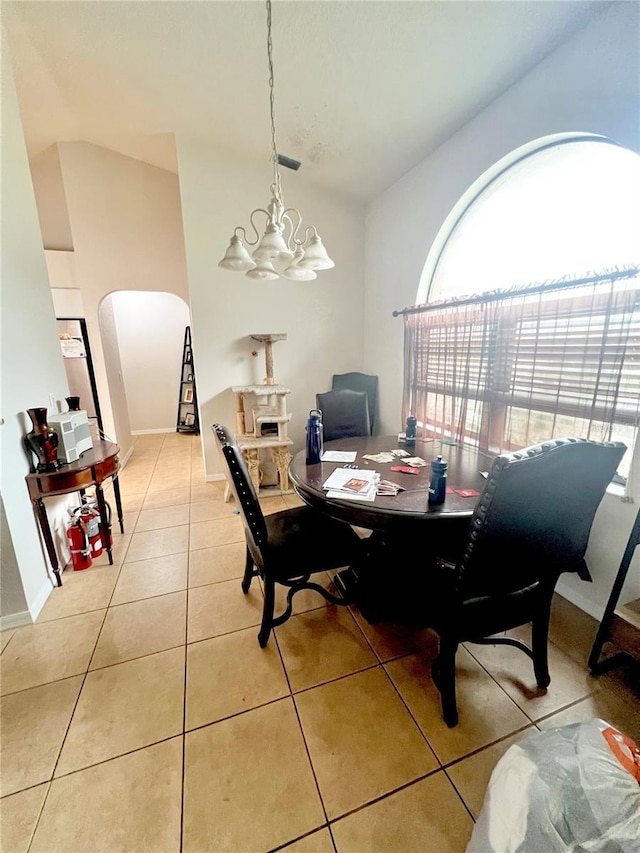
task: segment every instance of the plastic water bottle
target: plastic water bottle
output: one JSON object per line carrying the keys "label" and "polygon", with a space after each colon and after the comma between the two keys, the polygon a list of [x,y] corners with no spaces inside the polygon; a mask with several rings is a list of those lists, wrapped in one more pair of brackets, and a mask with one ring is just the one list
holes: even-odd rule
{"label": "plastic water bottle", "polygon": [[321,410],[310,410],[306,431],[306,465],[318,464],[321,460],[323,447],[323,435],[322,414]]}
{"label": "plastic water bottle", "polygon": [[405,435],[406,439],[406,444],[410,445],[414,445],[416,441],[416,437],[417,419],[413,416],[409,416],[406,421]]}
{"label": "plastic water bottle", "polygon": [[444,503],[446,494],[447,472],[447,462],[442,459],[442,456],[439,456],[431,462],[431,474],[428,497],[428,503],[431,505],[438,505]]}

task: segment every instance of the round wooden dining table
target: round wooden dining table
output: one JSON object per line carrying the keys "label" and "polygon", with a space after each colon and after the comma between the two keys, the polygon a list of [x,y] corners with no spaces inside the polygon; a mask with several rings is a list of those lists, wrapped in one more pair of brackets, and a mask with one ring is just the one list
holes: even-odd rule
{"label": "round wooden dining table", "polygon": [[[323,485],[335,468],[346,467],[344,462],[323,462],[307,466],[305,450],[298,453],[291,462],[289,475],[297,493],[306,504],[327,515],[360,528],[367,528],[373,531],[363,542],[363,556],[360,564],[349,567],[332,579],[341,593],[355,600],[363,616],[371,623],[382,621],[415,625],[421,622],[424,597],[429,595],[430,567],[437,556],[456,563],[460,557],[468,536],[470,520],[485,481],[484,477],[490,470],[493,457],[469,447],[443,443],[438,440],[418,441],[412,446],[402,446],[403,450],[427,462],[416,474],[393,472],[389,468],[402,464],[402,459],[387,464],[368,460],[363,456],[399,448],[397,436],[374,436],[343,439],[325,443],[324,451],[356,451],[353,474],[357,477],[358,470],[373,470],[404,489],[394,496],[376,496],[373,502],[328,498]],[[435,507],[428,503],[431,460],[441,455],[448,465],[448,484],[444,503]]]}
{"label": "round wooden dining table", "polygon": [[[355,451],[356,457],[353,463],[359,469],[377,471],[382,479],[394,482],[404,489],[394,496],[377,496],[373,503],[329,498],[322,485],[336,468],[345,467],[344,462],[323,462],[313,465],[306,465],[304,450],[299,452],[290,463],[289,475],[296,491],[305,503],[332,517],[359,526],[381,531],[402,530],[425,522],[443,524],[470,518],[485,481],[482,474],[490,470],[493,457],[471,447],[446,444],[438,440],[417,441],[413,446],[401,446],[413,457],[419,457],[427,463],[414,474],[392,472],[389,468],[404,464],[402,458],[390,463],[381,463],[365,459],[364,456],[399,449],[397,436],[373,436],[342,439],[325,443],[323,451]],[[428,503],[428,491],[432,460],[441,455],[448,465],[447,478],[447,493],[443,504],[434,507]]]}

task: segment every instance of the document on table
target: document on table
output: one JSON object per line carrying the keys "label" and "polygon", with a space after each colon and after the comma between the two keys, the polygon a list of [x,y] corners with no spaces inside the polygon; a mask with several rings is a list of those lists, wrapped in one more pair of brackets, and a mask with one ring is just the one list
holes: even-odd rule
{"label": "document on table", "polygon": [[387,463],[397,461],[396,455],[391,452],[384,451],[374,454],[364,454],[362,458],[379,463]]}
{"label": "document on table", "polygon": [[374,501],[376,496],[377,486],[380,479],[380,474],[374,471],[357,469],[335,469],[323,484],[323,489],[327,491],[327,497],[351,500]]}
{"label": "document on table", "polygon": [[321,457],[321,462],[340,462],[349,463],[354,462],[357,456],[357,451],[350,452],[342,451],[325,451]]}
{"label": "document on table", "polygon": [[355,493],[344,490],[331,490],[327,491],[327,498],[332,499],[349,500],[361,502],[374,502],[377,494],[377,489],[374,485],[369,491],[361,493]]}

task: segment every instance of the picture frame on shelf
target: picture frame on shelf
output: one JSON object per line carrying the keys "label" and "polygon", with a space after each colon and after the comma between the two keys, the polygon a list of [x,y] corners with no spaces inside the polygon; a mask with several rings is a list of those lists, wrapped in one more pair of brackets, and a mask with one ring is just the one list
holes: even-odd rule
{"label": "picture frame on shelf", "polygon": [[184,419],[184,423],[185,427],[191,427],[195,426],[195,414],[193,413],[187,413]]}
{"label": "picture frame on shelf", "polygon": [[184,389],[183,398],[183,403],[193,403],[193,386],[189,386]]}

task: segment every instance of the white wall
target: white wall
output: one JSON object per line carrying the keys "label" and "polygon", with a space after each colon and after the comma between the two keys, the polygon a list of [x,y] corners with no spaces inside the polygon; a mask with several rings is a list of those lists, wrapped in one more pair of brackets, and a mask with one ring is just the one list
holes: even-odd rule
{"label": "white wall", "polygon": [[112,299],[108,296],[100,303],[98,311],[98,322],[104,359],[103,363],[108,390],[108,399],[110,404],[111,424],[104,422],[103,430],[109,440],[117,442],[121,451],[119,455],[121,464],[125,463],[132,451],[131,431],[120,357],[120,349]]}
{"label": "white wall", "polygon": [[263,350],[247,337],[257,333],[287,333],[288,339],[273,345],[275,379],[292,390],[287,406],[293,415],[289,430],[297,451],[303,445],[304,427],[310,409],[315,407],[315,393],[330,389],[332,374],[361,369],[363,353],[363,275],[364,245],[363,212],[360,207],[305,185],[302,169],[297,175],[283,170],[282,182],[285,204],[300,208],[305,225],[315,224],[336,267],[319,273],[315,282],[295,283],[282,278],[273,282],[256,282],[241,274],[219,269],[217,263],[224,254],[235,225],[249,226],[250,210],[268,204],[271,178],[268,160],[263,170],[223,157],[192,140],[177,139],[177,146],[191,306],[194,358],[207,476],[221,472],[209,427],[216,421],[235,427],[235,399],[229,389],[231,385],[253,382],[256,365],[250,351],[257,347],[262,369],[264,365]]}
{"label": "white wall", "polygon": [[[444,219],[468,186],[501,157],[528,141],[553,133],[580,131],[606,135],[637,151],[640,146],[640,83],[638,47],[639,7],[631,3],[615,3],[596,21],[544,61],[368,207],[366,219],[365,369],[380,376],[381,392],[380,411],[382,432],[394,433],[400,426],[403,361],[403,331],[401,318],[392,318],[392,311],[414,303],[426,255]],[[594,580],[592,587],[568,577],[561,585],[566,594],[594,615],[600,615],[635,514],[635,507],[607,494],[594,526],[588,557]],[[640,588],[640,555],[636,555],[635,575]]]}
{"label": "white wall", "polygon": [[[75,255],[73,251],[63,250],[45,250],[45,258],[53,299],[56,317],[83,318],[85,314],[81,291],[76,278],[75,267]],[[61,215],[66,216],[66,208]],[[34,176],[34,181],[38,180]]]}
{"label": "white wall", "polygon": [[53,145],[38,155],[30,164],[34,184],[37,188],[36,201],[42,236],[42,242],[46,250],[71,253],[73,249],[73,241],[67,208],[59,155],[58,146]]}
{"label": "white wall", "polygon": [[[75,279],[81,291],[104,424],[105,432],[117,441],[125,458],[131,450],[132,442],[118,352],[117,334],[109,305],[101,312],[100,303],[112,292],[121,290],[162,291],[176,294],[186,301],[188,297],[178,178],[174,174],[88,143],[70,142],[57,144],[65,198],[74,246]],[[141,329],[146,321],[143,316],[138,318]]]}
{"label": "white wall", "polygon": [[176,427],[185,328],[190,324],[189,309],[185,302],[174,294],[133,291],[120,291],[111,295],[119,345],[121,366],[132,434],[157,431],[174,432]]}
{"label": "white wall", "polygon": [[[11,620],[3,609],[2,628],[34,618],[53,588],[47,572],[48,566],[24,478],[29,471],[30,461],[22,441],[31,426],[26,410],[38,406],[49,406],[49,394],[63,401],[68,391],[56,326],[33,189],[20,121],[8,49],[3,32],[2,57],[2,259],[1,366],[0,413],[5,423],[0,429],[0,491],[13,548],[3,546],[0,570],[3,603],[12,602]],[[59,500],[47,504],[54,517]],[[24,611],[12,609],[24,606]]]}

